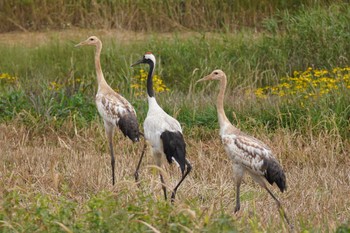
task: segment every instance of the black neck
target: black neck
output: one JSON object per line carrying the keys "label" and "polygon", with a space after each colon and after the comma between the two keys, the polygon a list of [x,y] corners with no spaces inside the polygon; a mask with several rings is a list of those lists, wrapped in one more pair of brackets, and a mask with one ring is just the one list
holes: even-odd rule
{"label": "black neck", "polygon": [[152,77],[153,79],[154,64],[155,63],[151,62],[149,64],[150,67],[147,80],[147,92],[149,97],[153,97],[155,96],[154,93],[153,86],[153,82]]}

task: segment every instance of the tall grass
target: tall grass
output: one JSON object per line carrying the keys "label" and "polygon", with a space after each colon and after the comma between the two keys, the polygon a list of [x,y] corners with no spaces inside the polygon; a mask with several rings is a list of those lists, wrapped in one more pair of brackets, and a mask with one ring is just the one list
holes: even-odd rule
{"label": "tall grass", "polygon": [[[261,34],[250,30],[243,30],[234,34],[224,33],[220,34],[204,33],[199,33],[184,39],[180,34],[176,34],[171,38],[162,38],[156,35],[149,37],[137,42],[127,43],[120,43],[109,38],[104,38],[104,48],[102,52],[102,61],[105,74],[110,83],[128,80],[132,72],[129,67],[130,63],[147,51],[152,51],[158,59],[157,72],[164,78],[168,85],[176,87],[186,92],[190,84],[193,80],[215,68],[223,68],[229,77],[235,77],[230,85],[257,83],[257,85],[271,84],[278,81],[278,77],[284,76],[295,70],[304,70],[308,67],[325,68],[346,66],[348,62],[350,47],[349,43],[350,29],[348,22],[350,18],[350,6],[344,4],[340,4],[325,8],[314,8],[310,10],[303,9],[292,15],[287,12],[282,12],[264,21],[264,30]],[[73,41],[63,40],[58,36],[49,43],[36,48],[27,48],[23,45],[14,45],[10,47],[6,44],[0,45],[0,50],[2,57],[0,71],[19,75],[21,80],[28,79],[27,85],[31,85],[32,80],[45,80],[66,79],[71,76],[93,76],[94,70],[92,59],[92,49],[74,49],[73,44],[84,38],[78,37]]]}
{"label": "tall grass", "polygon": [[206,31],[211,30],[230,31],[244,27],[261,28],[263,19],[269,17],[282,10],[288,10],[292,12],[304,7],[308,8],[321,6],[326,7],[332,2],[347,2],[339,0],[335,1],[323,0],[317,0],[297,1],[293,0],[281,1],[276,0],[272,1],[238,0],[240,1],[213,1],[195,0],[185,1],[171,0],[161,1],[155,0],[129,1],[67,1],[63,0],[55,1],[43,0],[45,1],[33,0],[28,0],[22,1],[16,0],[0,1],[0,19],[2,23],[0,26],[0,32],[19,30],[25,31],[30,30],[65,29],[75,27],[113,29],[122,29],[142,31],[168,31],[189,29]]}

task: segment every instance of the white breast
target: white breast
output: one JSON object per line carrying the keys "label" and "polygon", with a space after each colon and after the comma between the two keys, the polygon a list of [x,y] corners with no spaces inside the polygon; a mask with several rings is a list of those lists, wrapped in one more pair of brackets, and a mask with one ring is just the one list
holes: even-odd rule
{"label": "white breast", "polygon": [[149,109],[146,118],[144,122],[144,132],[146,140],[148,140],[154,149],[158,151],[163,152],[163,147],[162,142],[160,138],[161,134],[165,131],[169,131],[174,132],[178,131],[182,133],[181,127],[178,121],[172,117],[167,114],[157,103],[154,97],[149,97],[148,99],[149,105]]}

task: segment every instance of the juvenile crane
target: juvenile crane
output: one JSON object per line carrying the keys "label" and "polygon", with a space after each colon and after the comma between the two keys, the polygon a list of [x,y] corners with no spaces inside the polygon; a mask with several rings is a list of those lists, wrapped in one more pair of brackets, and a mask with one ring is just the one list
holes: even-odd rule
{"label": "juvenile crane", "polygon": [[[180,166],[182,177],[174,189],[171,196],[171,203],[175,200],[176,191],[186,177],[192,169],[190,162],[186,158],[186,145],[183,136],[181,127],[178,121],[166,113],[158,104],[155,98],[153,87],[153,82],[152,80],[156,62],[155,56],[151,53],[146,53],[141,59],[132,65],[133,66],[143,63],[144,64],[148,64],[150,68],[148,73],[147,84],[148,104],[149,108],[144,124],[144,135],[146,140],[151,144],[153,157],[155,157],[156,165],[160,167],[162,156],[166,157],[167,161],[171,164],[173,160]],[[160,178],[165,199],[167,201],[167,193],[162,174],[160,174]],[[136,170],[136,174],[138,173],[139,165]],[[141,156],[139,166],[142,160],[142,154]]]}
{"label": "juvenile crane", "polygon": [[98,88],[97,93],[95,99],[96,105],[99,113],[103,119],[106,134],[109,144],[111,160],[112,174],[112,184],[115,185],[115,158],[113,148],[113,137],[115,128],[119,127],[123,134],[132,140],[132,142],[138,142],[140,137],[138,122],[136,117],[136,113],[132,105],[122,96],[114,91],[107,83],[104,77],[101,67],[100,60],[100,56],[102,48],[102,42],[95,36],[91,36],[86,40],[79,43],[74,47],[83,46],[95,46],[95,66],[97,78]]}
{"label": "juvenile crane", "polygon": [[209,80],[220,80],[220,88],[217,100],[217,111],[220,128],[220,136],[226,152],[233,163],[233,167],[236,184],[236,201],[235,212],[240,211],[240,187],[243,177],[246,172],[261,186],[269,193],[276,202],[279,209],[289,225],[290,225],[289,221],[279,201],[267,187],[266,182],[267,181],[271,184],[276,183],[282,193],[286,190],[286,178],[283,170],[269,147],[259,140],[244,133],[230,123],[224,111],[224,95],[227,83],[227,78],[225,74],[222,70],[214,70],[212,73],[197,81],[198,82]]}

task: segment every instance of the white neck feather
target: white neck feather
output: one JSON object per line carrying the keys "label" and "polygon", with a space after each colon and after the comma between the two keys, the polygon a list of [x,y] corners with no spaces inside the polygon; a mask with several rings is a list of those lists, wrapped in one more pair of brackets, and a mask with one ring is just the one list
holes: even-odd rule
{"label": "white neck feather", "polygon": [[149,109],[156,109],[160,108],[161,109],[157,102],[155,97],[148,97],[150,96],[147,97],[148,101]]}

